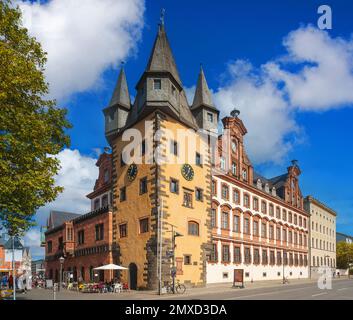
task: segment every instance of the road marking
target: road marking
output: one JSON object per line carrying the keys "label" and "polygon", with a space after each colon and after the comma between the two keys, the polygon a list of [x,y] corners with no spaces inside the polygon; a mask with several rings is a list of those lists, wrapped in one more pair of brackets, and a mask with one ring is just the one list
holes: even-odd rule
{"label": "road marking", "polygon": [[303,290],[302,286],[301,288],[285,290],[281,290],[268,292],[255,294],[248,295],[242,296],[240,296],[224,299],[221,300],[234,300],[246,298],[251,297],[267,295],[277,293],[291,292]]}
{"label": "road marking", "polygon": [[325,295],[329,293],[326,292],[321,293],[312,295],[312,297],[320,296],[321,295]]}
{"label": "road marking", "polygon": [[341,288],[336,291],[348,290],[347,289],[349,288]]}

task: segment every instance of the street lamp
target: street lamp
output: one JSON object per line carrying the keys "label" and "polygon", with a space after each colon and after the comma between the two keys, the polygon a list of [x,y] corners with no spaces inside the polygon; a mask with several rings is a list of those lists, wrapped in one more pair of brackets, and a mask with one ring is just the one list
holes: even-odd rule
{"label": "street lamp", "polygon": [[63,269],[63,265],[65,260],[63,256],[62,255],[59,259],[60,265],[60,274],[59,285],[58,289],[60,292],[60,288],[62,287],[62,279]]}
{"label": "street lamp", "polygon": [[173,259],[172,275],[173,283],[172,281],[173,290],[173,294],[175,294],[175,279],[176,275],[175,264],[175,238],[183,236],[183,235],[179,233],[174,231],[174,226],[172,226],[172,241]]}
{"label": "street lamp", "polygon": [[283,269],[282,274],[283,272],[283,284],[287,283],[286,282],[284,271],[285,269],[284,270],[285,266],[285,262],[287,258],[287,252],[285,251],[283,251],[283,264],[282,262]]}

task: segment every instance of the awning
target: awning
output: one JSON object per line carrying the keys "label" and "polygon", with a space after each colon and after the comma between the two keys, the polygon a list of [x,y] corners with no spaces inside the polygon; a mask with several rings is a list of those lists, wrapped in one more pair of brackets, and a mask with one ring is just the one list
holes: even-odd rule
{"label": "awning", "polygon": [[95,270],[127,270],[128,268],[113,264],[108,264],[106,265],[101,266],[99,267],[93,269]]}

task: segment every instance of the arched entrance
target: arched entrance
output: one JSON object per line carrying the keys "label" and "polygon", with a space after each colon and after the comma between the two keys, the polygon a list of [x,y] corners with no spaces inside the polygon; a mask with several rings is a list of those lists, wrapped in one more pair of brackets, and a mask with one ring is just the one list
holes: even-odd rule
{"label": "arched entrance", "polygon": [[137,265],[134,263],[130,263],[129,267],[129,271],[130,287],[131,290],[136,290],[137,288]]}

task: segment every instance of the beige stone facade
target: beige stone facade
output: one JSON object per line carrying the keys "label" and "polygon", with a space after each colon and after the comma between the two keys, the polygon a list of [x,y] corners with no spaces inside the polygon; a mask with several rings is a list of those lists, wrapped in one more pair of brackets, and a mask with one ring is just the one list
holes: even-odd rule
{"label": "beige stone facade", "polygon": [[336,212],[329,208],[327,206],[311,196],[305,197],[304,204],[305,209],[310,215],[310,234],[309,232],[310,240],[309,242],[310,246],[310,272],[312,278],[318,276],[319,268],[327,265],[334,272],[336,265]]}

